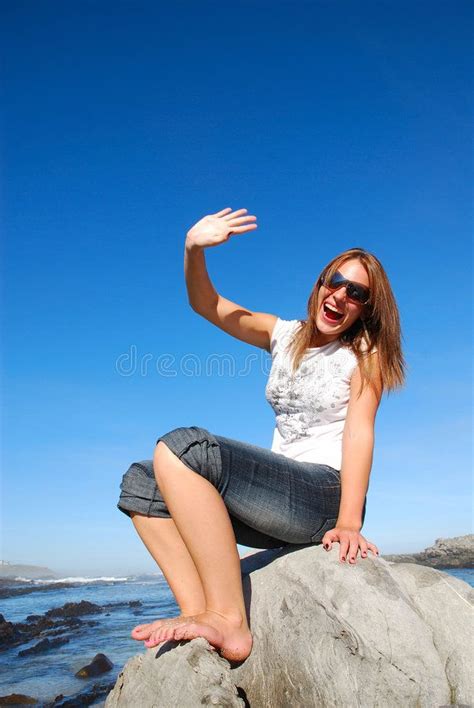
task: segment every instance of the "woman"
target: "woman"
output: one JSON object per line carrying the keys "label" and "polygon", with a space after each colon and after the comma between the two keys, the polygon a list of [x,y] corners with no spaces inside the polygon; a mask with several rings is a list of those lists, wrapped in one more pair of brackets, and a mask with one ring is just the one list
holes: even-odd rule
{"label": "woman", "polygon": [[225,243],[232,234],[240,234],[257,228],[256,217],[228,208],[202,218],[188,232],[185,244],[185,275],[191,308],[234,337],[272,353],[272,367],[265,393],[277,416],[271,450],[217,435],[197,426],[177,428],[158,438],[153,459],[132,464],[123,478],[118,508],[131,517],[135,528],[167,580],[181,611],[180,616],[137,626],[131,636],[151,648],[166,640],[188,640],[202,635],[229,660],[242,661],[251,653],[252,643],[243,597],[240,560],[235,542],[260,549],[322,542],[327,551],[338,541],[340,562],[355,563],[357,555],[378,554],[377,546],[360,535],[365,515],[367,487],[372,463],[375,415],[383,392],[404,384],[404,362],[401,350],[398,309],[384,269],[376,257],[359,248],[349,249],[332,260],[323,270],[309,297],[307,320],[284,320],[272,314],[250,311],[218,295],[207,274],[203,249]]}

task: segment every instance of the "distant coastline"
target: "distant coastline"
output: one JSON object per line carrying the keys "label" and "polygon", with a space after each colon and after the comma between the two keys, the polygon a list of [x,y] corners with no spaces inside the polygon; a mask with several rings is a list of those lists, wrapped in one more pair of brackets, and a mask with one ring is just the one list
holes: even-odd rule
{"label": "distant coastline", "polygon": [[57,579],[60,577],[57,573],[46,567],[32,565],[11,563],[5,560],[0,560],[0,578],[15,578],[38,579]]}
{"label": "distant coastline", "polygon": [[445,539],[443,538],[436,539],[435,544],[418,553],[408,554],[382,555],[381,557],[390,562],[414,563],[428,566],[435,569],[440,569],[447,568],[451,569],[462,568],[474,568],[474,534],[467,535]]}
{"label": "distant coastline", "polygon": [[[474,534],[448,538],[438,538],[433,545],[419,552],[407,554],[398,554],[380,555],[387,561],[392,562],[415,563],[428,566],[437,569],[448,568],[452,569],[459,568],[474,568]],[[56,587],[69,586],[78,581],[73,577],[66,578],[47,567],[24,564],[16,564],[0,559],[0,588],[4,588],[16,582],[31,580],[59,581]],[[241,556],[241,560],[262,550],[256,548]],[[155,576],[151,574],[144,573],[139,576],[145,578]],[[24,588],[22,594],[29,591]],[[114,578],[107,578],[107,580],[114,580]],[[116,578],[117,581],[125,578]]]}

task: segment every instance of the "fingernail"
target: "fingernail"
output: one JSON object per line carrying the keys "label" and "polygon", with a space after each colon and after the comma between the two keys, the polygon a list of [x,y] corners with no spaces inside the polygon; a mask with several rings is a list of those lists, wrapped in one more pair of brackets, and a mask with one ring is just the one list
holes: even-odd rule
{"label": "fingernail", "polygon": [[354,561],[354,557],[351,557],[351,561]]}
{"label": "fingernail", "polygon": [[342,561],[345,561],[345,557],[343,555],[342,557]]}
{"label": "fingernail", "polygon": [[325,551],[326,550],[328,550],[328,544],[324,544]]}

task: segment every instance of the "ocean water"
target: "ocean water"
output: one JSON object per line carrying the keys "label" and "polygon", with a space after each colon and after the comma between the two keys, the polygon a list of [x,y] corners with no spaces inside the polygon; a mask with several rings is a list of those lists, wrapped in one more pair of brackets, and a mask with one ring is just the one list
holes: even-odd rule
{"label": "ocean water", "polygon": [[[159,575],[154,578],[143,580],[134,578],[108,579],[61,579],[53,583],[38,582],[18,583],[17,587],[37,586],[38,590],[25,595],[0,599],[0,612],[8,622],[23,622],[29,614],[43,614],[51,608],[60,607],[69,602],[89,601],[102,606],[112,603],[121,603],[117,607],[100,614],[80,616],[81,620],[97,621],[97,625],[68,630],[62,636],[70,636],[70,642],[42,653],[19,657],[18,652],[38,643],[39,638],[0,653],[0,696],[18,693],[33,696],[44,702],[51,701],[60,694],[67,696],[75,694],[94,684],[113,681],[129,658],[144,650],[143,643],[130,638],[130,630],[136,625],[151,621],[159,617],[170,617],[180,612],[163,576]],[[74,674],[93,659],[97,653],[104,653],[114,665],[112,670],[98,677],[83,679],[76,678]],[[75,582],[72,587],[54,589],[57,582]],[[142,603],[142,607],[129,607],[128,602],[138,600]]]}
{"label": "ocean water", "polygon": [[[35,587],[35,591],[25,595],[3,598],[0,602],[0,612],[9,622],[22,622],[30,614],[43,614],[49,609],[62,606],[66,603],[84,600],[103,606],[112,603],[121,603],[101,614],[80,617],[85,621],[92,620],[98,623],[94,626],[84,626],[78,629],[66,630],[65,635],[70,637],[70,642],[42,653],[19,658],[18,652],[37,643],[39,638],[0,653],[0,696],[16,693],[26,694],[37,698],[42,702],[52,701],[60,694],[71,696],[94,684],[114,681],[129,658],[145,650],[142,643],[131,639],[130,632],[135,625],[154,620],[159,617],[168,617],[177,614],[179,610],[163,576],[159,575],[153,577],[107,578],[71,578],[54,581],[19,581],[15,587]],[[97,653],[104,653],[113,663],[113,669],[99,677],[79,680],[74,675],[81,667],[89,663]],[[474,569],[444,570],[474,587]],[[55,588],[58,582],[72,583],[70,587]],[[128,603],[138,600],[142,603],[141,607],[130,607]],[[102,698],[91,705],[104,705]]]}

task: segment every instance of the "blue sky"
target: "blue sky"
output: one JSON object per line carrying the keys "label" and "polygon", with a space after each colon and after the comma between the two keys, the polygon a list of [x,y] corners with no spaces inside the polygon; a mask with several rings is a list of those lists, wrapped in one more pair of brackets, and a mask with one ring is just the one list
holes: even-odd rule
{"label": "blue sky", "polygon": [[[206,251],[209,274],[218,292],[244,306],[288,318],[301,318],[316,275],[330,258],[350,246],[364,246],[383,262],[399,304],[408,374],[405,389],[384,397],[379,410],[364,535],[384,553],[419,550],[441,538],[472,532],[471,362],[472,352],[472,308],[469,186],[472,182],[471,2],[372,2],[99,2],[19,2],[2,6],[4,76],[2,132],[3,274],[3,559],[49,566],[60,571],[103,574],[153,571],[156,567],[126,517],[116,509],[120,479],[132,461],[151,458],[157,436],[180,425],[197,425],[226,436],[270,448],[275,417],[264,395],[270,355],[227,335],[190,309],[182,271],[185,231],[203,215],[231,206],[257,215],[259,228]],[[205,371],[211,355],[228,355],[236,370]],[[182,360],[187,353],[204,368],[192,376]],[[165,377],[158,368],[165,355],[175,375]]]}

